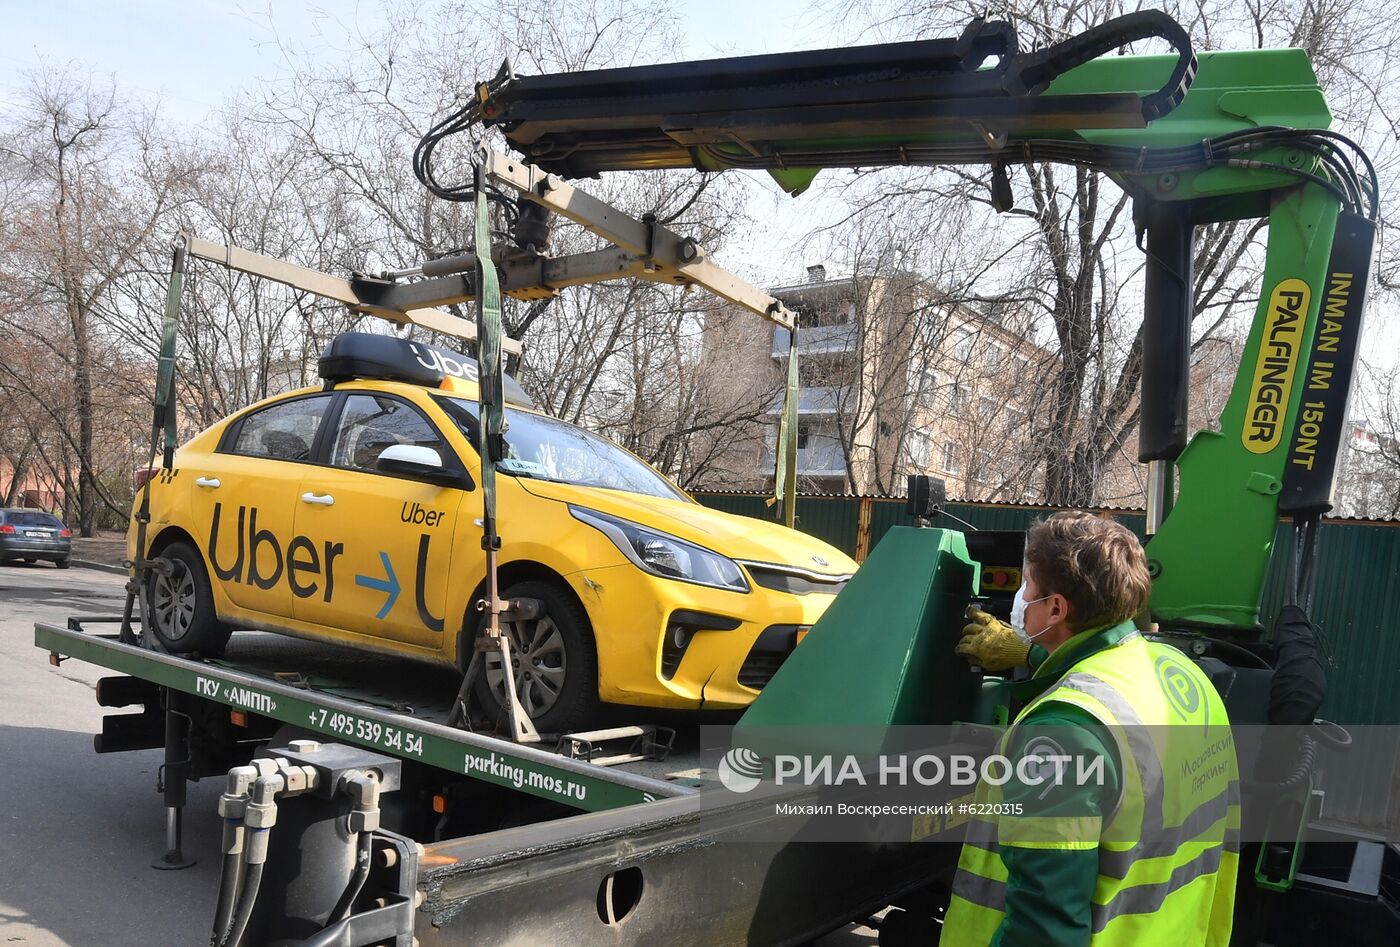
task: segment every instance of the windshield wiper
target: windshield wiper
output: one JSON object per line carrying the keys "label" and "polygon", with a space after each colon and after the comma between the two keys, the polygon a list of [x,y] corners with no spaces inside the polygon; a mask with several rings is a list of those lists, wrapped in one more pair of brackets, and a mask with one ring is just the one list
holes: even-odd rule
{"label": "windshield wiper", "polygon": [[551,477],[545,474],[527,469],[510,466],[508,461],[497,461],[494,466],[498,472],[521,478],[534,479],[546,482],[565,483],[572,482],[559,478]]}

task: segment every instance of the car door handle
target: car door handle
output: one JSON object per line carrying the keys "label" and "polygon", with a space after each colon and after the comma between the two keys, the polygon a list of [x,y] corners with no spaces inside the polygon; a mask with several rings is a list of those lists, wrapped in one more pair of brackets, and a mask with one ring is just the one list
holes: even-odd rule
{"label": "car door handle", "polygon": [[221,481],[217,478],[198,477],[195,481],[196,486],[213,489],[221,487]]}
{"label": "car door handle", "polygon": [[319,495],[312,492],[302,493],[301,500],[306,503],[326,506],[330,506],[334,504],[334,499],[332,495],[327,494],[323,495]]}

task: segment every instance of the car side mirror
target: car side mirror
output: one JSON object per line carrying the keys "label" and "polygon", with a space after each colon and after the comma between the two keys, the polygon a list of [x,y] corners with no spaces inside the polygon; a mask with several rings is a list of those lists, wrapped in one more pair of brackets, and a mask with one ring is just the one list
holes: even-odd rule
{"label": "car side mirror", "polygon": [[462,486],[463,473],[444,468],[441,456],[435,449],[413,445],[393,445],[381,452],[376,460],[376,469],[380,472],[446,486]]}

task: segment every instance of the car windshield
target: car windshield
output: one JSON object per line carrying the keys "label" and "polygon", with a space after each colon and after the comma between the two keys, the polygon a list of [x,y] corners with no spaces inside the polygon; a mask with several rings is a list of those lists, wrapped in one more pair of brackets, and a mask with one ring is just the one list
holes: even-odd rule
{"label": "car windshield", "polygon": [[62,528],[62,522],[54,516],[45,512],[15,511],[9,511],[4,514],[4,522],[17,527]]}
{"label": "car windshield", "polygon": [[[497,463],[498,471],[515,476],[624,491],[669,499],[690,500],[686,495],[636,457],[606,439],[566,422],[543,415],[507,408],[505,414],[508,428],[505,435],[508,457]],[[476,402],[455,398],[438,399],[473,446],[477,449],[477,407]]]}

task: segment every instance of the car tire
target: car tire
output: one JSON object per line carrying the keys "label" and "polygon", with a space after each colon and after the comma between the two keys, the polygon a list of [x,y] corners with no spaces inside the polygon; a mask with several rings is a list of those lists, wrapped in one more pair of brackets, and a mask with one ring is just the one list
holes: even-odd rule
{"label": "car tire", "polygon": [[173,570],[169,577],[153,571],[146,582],[147,600],[146,618],[150,631],[161,648],[171,653],[180,654],[198,653],[207,657],[217,657],[223,654],[232,630],[219,620],[214,608],[212,590],[201,554],[189,543],[175,542],[165,548],[159,555],[172,562]]}
{"label": "car tire", "polygon": [[55,560],[55,567],[59,569],[69,569],[71,564],[69,558],[62,558],[64,559]]}
{"label": "car tire", "polygon": [[[502,592],[503,599],[538,599],[544,607],[539,619],[508,623],[503,628],[512,637],[513,653],[519,653],[522,666],[516,676],[517,692],[536,729],[542,733],[560,733],[585,727],[596,716],[598,705],[596,645],[585,612],[574,597],[551,582],[529,581],[513,585]],[[489,716],[499,719],[504,698],[504,683],[499,658],[487,653],[473,689],[477,705]],[[486,625],[485,616],[476,612],[473,640],[480,636]],[[465,651],[463,665],[473,652]]]}

